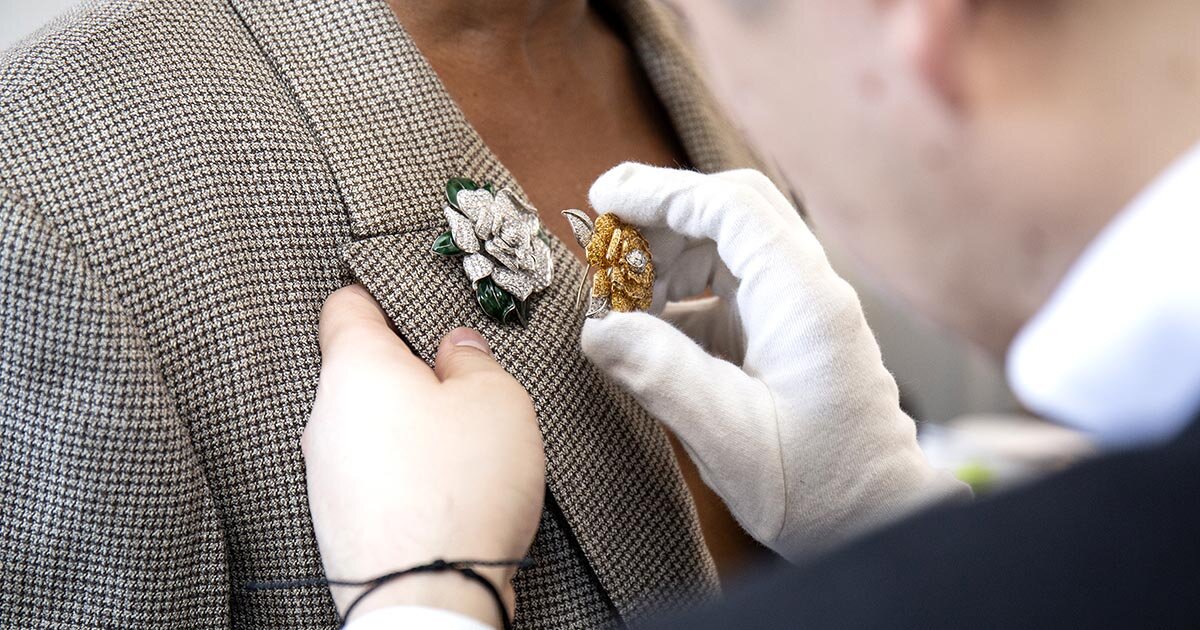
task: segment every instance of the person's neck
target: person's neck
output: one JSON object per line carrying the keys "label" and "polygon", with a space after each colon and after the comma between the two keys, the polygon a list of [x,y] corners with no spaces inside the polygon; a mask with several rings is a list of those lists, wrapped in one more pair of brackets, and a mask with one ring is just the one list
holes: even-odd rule
{"label": "person's neck", "polygon": [[461,59],[468,57],[491,61],[504,62],[516,55],[527,55],[530,50],[548,46],[560,46],[571,41],[587,24],[588,0],[388,0],[389,5],[401,23],[419,44],[427,55],[440,55],[444,52]]}
{"label": "person's neck", "polygon": [[1013,284],[1020,299],[1010,318],[1002,318],[986,347],[1003,357],[1012,339],[1052,298],[1062,281],[1095,239],[1130,203],[1200,139],[1200,55],[1196,51],[1193,26],[1200,17],[1200,7],[1190,0],[1156,0],[1135,6],[1123,3],[1060,5],[1062,13],[1054,19],[1055,29],[1035,36],[1046,38],[1040,45],[1057,53],[1046,80],[1056,85],[1050,108],[1063,128],[1084,128],[1091,130],[1081,136],[1078,150],[1062,152],[1075,163],[1074,173],[1066,173],[1052,199],[1034,210],[1045,217],[1040,232],[1053,235],[1036,244],[1040,264],[1027,266],[1037,271]]}

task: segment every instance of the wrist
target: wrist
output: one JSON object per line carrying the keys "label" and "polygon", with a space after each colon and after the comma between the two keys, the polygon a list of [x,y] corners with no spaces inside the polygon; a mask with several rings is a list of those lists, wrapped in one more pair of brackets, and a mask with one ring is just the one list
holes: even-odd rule
{"label": "wrist", "polygon": [[[466,577],[457,571],[446,571],[408,575],[390,581],[373,590],[353,609],[352,617],[357,618],[373,610],[397,606],[418,606],[446,610],[466,616],[496,628],[502,627],[514,599],[511,589],[509,572],[497,569],[479,570],[478,573],[494,585],[501,594],[505,602],[505,609],[501,611],[493,597],[483,585]],[[344,592],[342,602],[349,603],[367,589],[357,588]],[[344,611],[345,605],[340,603],[339,610]]]}

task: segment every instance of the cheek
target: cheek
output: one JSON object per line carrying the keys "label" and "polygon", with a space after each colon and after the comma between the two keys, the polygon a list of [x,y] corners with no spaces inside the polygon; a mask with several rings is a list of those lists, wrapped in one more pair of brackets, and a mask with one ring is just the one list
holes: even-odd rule
{"label": "cheek", "polygon": [[680,8],[685,13],[693,35],[691,41],[702,63],[708,85],[742,123],[749,123],[754,114],[750,104],[760,98],[764,89],[768,89],[771,80],[769,68],[777,64],[780,46],[769,37],[759,22],[748,22],[722,6],[724,0],[698,0],[681,4]]}
{"label": "cheek", "polygon": [[826,108],[812,99],[835,96],[820,84],[832,73],[839,73],[847,55],[841,54],[833,40],[814,41],[815,36],[834,30],[817,22],[833,18],[827,10],[817,11],[808,6],[811,2],[788,0],[761,9],[733,10],[729,0],[691,0],[679,3],[693,29],[693,42],[705,67],[710,86],[763,152],[778,160],[795,138],[803,137],[810,122],[826,117],[818,112]]}
{"label": "cheek", "polygon": [[883,204],[867,206],[835,201],[818,193],[808,196],[808,210],[814,230],[834,258],[851,264],[853,275],[907,307],[935,320],[944,319],[941,312],[949,298],[943,290],[953,267],[945,263],[955,242],[952,236],[939,232],[939,226],[923,213],[906,212],[897,204]]}
{"label": "cheek", "polygon": [[918,82],[885,47],[884,26],[865,3],[789,0],[766,19],[747,21],[715,8],[720,2],[696,0],[688,10],[715,88],[764,155],[777,164],[805,200],[820,237],[860,266],[864,275],[908,302],[930,303],[928,283],[939,284],[939,247],[935,236],[941,228],[934,210],[944,199],[935,191],[948,166],[946,151],[936,150],[931,129],[940,128],[938,111],[931,107]]}
{"label": "cheek", "polygon": [[881,273],[894,267],[896,236],[886,226],[885,208],[869,212],[849,203],[836,201],[815,190],[806,200],[808,213],[813,228],[826,248],[838,252],[837,258],[847,258],[854,264],[856,273],[869,278],[874,282],[889,280]]}

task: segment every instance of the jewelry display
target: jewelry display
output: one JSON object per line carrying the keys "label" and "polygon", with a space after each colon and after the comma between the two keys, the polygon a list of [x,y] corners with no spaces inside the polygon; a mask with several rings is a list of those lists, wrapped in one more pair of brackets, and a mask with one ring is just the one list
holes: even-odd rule
{"label": "jewelry display", "polygon": [[[648,242],[635,227],[621,221],[615,214],[603,214],[594,221],[581,210],[572,209],[562,212],[570,224],[576,239],[586,252],[588,264],[593,268],[591,295],[586,317],[603,317],[610,310],[625,312],[648,310],[652,302],[655,273]],[[580,297],[586,282],[580,286]]]}

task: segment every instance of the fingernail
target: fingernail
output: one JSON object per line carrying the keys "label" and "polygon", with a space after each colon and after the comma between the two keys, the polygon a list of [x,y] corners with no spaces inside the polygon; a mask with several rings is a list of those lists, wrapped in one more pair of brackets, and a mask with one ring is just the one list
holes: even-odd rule
{"label": "fingernail", "polygon": [[467,328],[459,328],[449,332],[449,340],[453,346],[470,347],[491,355],[490,347],[488,343],[477,331]]}

